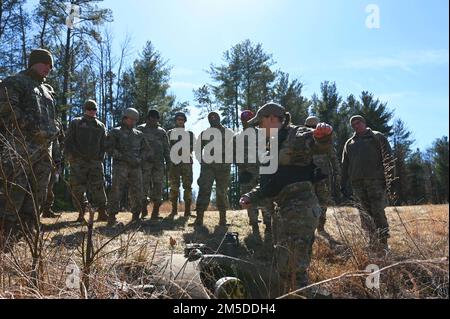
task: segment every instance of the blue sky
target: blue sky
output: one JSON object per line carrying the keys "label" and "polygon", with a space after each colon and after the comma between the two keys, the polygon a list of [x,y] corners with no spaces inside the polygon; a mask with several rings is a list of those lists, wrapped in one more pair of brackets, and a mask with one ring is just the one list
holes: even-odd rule
{"label": "blue sky", "polygon": [[[384,1],[336,0],[305,1],[293,0],[171,0],[164,1],[132,0],[123,1],[105,0],[102,5],[113,10],[114,20],[110,28],[114,31],[117,48],[127,32],[132,38],[132,53],[128,62],[132,62],[147,40],[151,41],[173,68],[171,91],[181,100],[193,101],[192,89],[210,81],[205,71],[211,63],[220,63],[223,52],[235,44],[246,39],[262,43],[265,50],[272,54],[278,68],[301,80],[305,85],[305,95],[309,97],[320,90],[320,83],[325,80],[334,81],[344,98],[351,93],[359,95],[362,90],[368,90],[387,103],[414,133],[415,147],[427,148],[435,138],[448,134],[449,77],[448,0],[433,0],[429,1],[409,0]],[[367,14],[366,7],[370,4],[376,4],[380,11],[380,29],[369,29],[366,25]],[[189,126],[197,132],[208,125],[204,122],[196,123],[197,111],[193,108]]]}

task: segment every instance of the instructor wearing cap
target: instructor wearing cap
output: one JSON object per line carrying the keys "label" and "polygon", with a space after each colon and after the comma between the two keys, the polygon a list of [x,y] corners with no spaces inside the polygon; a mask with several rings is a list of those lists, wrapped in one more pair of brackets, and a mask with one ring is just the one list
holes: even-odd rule
{"label": "instructor wearing cap", "polygon": [[[48,50],[38,49],[30,53],[27,69],[0,82],[0,133],[3,137],[0,141],[0,163],[3,173],[0,177],[0,242],[2,233],[7,236],[18,231],[33,232],[40,224],[41,206],[45,199],[50,178],[52,166],[51,149],[53,144],[57,142],[59,130],[56,124],[55,111],[55,93],[52,87],[46,83],[46,78],[53,67],[53,56]],[[11,151],[11,144],[15,149]]]}
{"label": "instructor wearing cap", "polygon": [[[266,130],[266,136],[272,141],[278,138],[278,148],[279,166],[277,172],[272,175],[262,175],[258,186],[250,192],[242,196],[240,202],[242,207],[246,209],[257,206],[260,201],[269,198],[277,207],[273,221],[274,238],[277,270],[280,277],[281,290],[282,294],[291,292],[308,284],[307,270],[311,260],[312,246],[315,239],[314,235],[321,212],[317,198],[314,192],[313,183],[324,177],[315,175],[313,160],[313,154],[328,152],[331,146],[333,129],[329,124],[319,123],[315,130],[302,126],[293,126],[290,122],[291,117],[280,104],[270,103],[260,108],[255,118],[250,120],[250,124],[257,125],[262,129]],[[271,129],[279,130],[276,135]]]}
{"label": "instructor wearing cap", "polygon": [[343,150],[342,161],[342,192],[346,198],[351,197],[350,185],[360,204],[360,214],[362,227],[368,232],[370,241],[370,246],[373,250],[381,252],[388,249],[389,227],[385,212],[387,202],[386,197],[386,190],[389,179],[394,180],[394,171],[395,165],[392,161],[392,150],[386,137],[381,133],[373,130],[367,126],[366,119],[359,115],[351,117],[350,124],[355,133],[346,143]]}

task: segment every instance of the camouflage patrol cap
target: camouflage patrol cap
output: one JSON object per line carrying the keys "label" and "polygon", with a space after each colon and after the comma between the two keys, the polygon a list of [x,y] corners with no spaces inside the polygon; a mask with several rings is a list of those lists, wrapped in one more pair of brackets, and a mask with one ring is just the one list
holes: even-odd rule
{"label": "camouflage patrol cap", "polygon": [[183,118],[185,122],[187,122],[187,118],[186,114],[182,112],[179,112],[175,114],[175,120],[178,118]]}
{"label": "camouflage patrol cap", "polygon": [[363,116],[359,115],[357,115],[353,116],[350,120],[350,124],[352,127],[352,125],[355,120],[359,120],[364,123],[366,124],[366,120]]}
{"label": "camouflage patrol cap", "polygon": [[158,110],[154,109],[150,109],[147,114],[147,118],[151,118],[158,119],[159,121],[160,117],[160,114]]}
{"label": "camouflage patrol cap", "polygon": [[86,101],[83,107],[84,107],[84,110],[96,110],[98,107],[97,103],[95,103],[97,102],[93,100],[89,100],[87,101]]}
{"label": "camouflage patrol cap", "polygon": [[271,103],[266,104],[259,109],[255,117],[248,122],[251,125],[258,125],[264,117],[269,117],[267,116],[273,115],[278,117],[283,118],[286,116],[286,112],[284,107],[279,104],[271,102]]}
{"label": "camouflage patrol cap", "polygon": [[137,121],[139,121],[139,114],[138,110],[137,110],[133,108],[129,108],[124,111],[122,118],[129,118],[133,119]]}
{"label": "camouflage patrol cap", "polygon": [[36,49],[31,52],[29,57],[28,66],[29,67],[33,66],[35,64],[42,63],[49,64],[53,69],[53,59],[52,55],[48,50],[42,49]]}
{"label": "camouflage patrol cap", "polygon": [[305,126],[312,128],[316,128],[320,121],[321,120],[317,117],[315,116],[311,116],[307,118],[305,122]]}

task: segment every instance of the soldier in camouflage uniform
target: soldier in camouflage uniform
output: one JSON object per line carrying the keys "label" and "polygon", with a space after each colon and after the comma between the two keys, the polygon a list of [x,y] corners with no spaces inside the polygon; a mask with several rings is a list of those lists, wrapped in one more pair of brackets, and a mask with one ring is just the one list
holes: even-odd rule
{"label": "soldier in camouflage uniform", "polygon": [[53,66],[53,59],[50,51],[39,49],[31,52],[29,59],[28,69],[6,79],[0,83],[0,205],[0,232],[7,236],[24,230],[26,235],[35,230],[39,225],[42,204],[45,199],[52,166],[51,150],[53,142],[57,143],[58,130],[55,118],[55,94],[53,88],[45,81]]}
{"label": "soldier in camouflage uniform", "polygon": [[109,198],[108,207],[108,226],[113,226],[117,223],[116,216],[120,209],[120,203],[123,187],[128,186],[128,191],[131,201],[132,222],[136,222],[140,220],[140,215],[142,210],[143,198],[142,165],[142,159],[144,148],[144,134],[135,128],[135,126],[139,119],[139,113],[136,109],[130,108],[124,111],[122,119],[122,125],[111,130],[108,135],[106,141],[106,149],[108,153],[112,155],[113,159],[112,185]]}
{"label": "soldier in camouflage uniform", "polygon": [[388,179],[393,180],[395,174],[394,169],[395,165],[392,160],[392,150],[386,137],[380,132],[374,131],[367,127],[366,120],[361,116],[358,115],[351,118],[350,123],[355,133],[346,143],[344,147],[342,161],[343,166],[342,185],[342,190],[346,198],[351,196],[349,189],[351,184],[353,191],[360,203],[359,207],[362,227],[369,233],[370,246],[376,250],[388,250],[389,227],[385,212],[387,204],[386,191]]}
{"label": "soldier in camouflage uniform", "polygon": [[52,208],[53,208],[55,197],[54,190],[53,192],[54,187],[59,180],[59,177],[61,173],[63,157],[63,153],[61,148],[63,147],[65,137],[62,124],[57,120],[57,125],[59,132],[58,138],[58,142],[52,144],[52,153],[53,165],[51,173],[50,181],[48,185],[47,194],[46,199],[42,206],[42,218],[57,218],[61,216],[55,213]]}
{"label": "soldier in camouflage uniform", "polygon": [[[180,178],[183,184],[185,209],[184,216],[188,218],[191,214],[192,193],[193,173],[193,158],[192,156],[195,140],[193,132],[187,131],[189,135],[189,162],[183,162],[176,164],[172,162],[170,166],[169,174],[170,194],[170,200],[172,204],[172,211],[169,217],[172,218],[178,214],[178,206],[180,182]],[[179,135],[177,140],[175,139],[177,134],[185,132],[185,124],[187,121],[187,116],[183,113],[176,113],[175,118],[176,128],[168,132],[171,148],[183,138]],[[182,156],[182,149],[177,155]]]}
{"label": "soldier in camouflage uniform", "polygon": [[[341,172],[340,165],[335,148],[333,146],[327,154],[313,155],[313,163],[320,169],[322,174],[326,175],[328,178],[317,182],[314,186],[317,197],[321,206],[322,212],[317,229],[320,233],[324,233],[325,231],[326,218],[327,208],[335,204],[331,196],[331,190],[334,185],[339,185],[340,188],[341,180]],[[305,121],[305,126],[314,130],[320,122],[319,118],[312,116]]]}
{"label": "soldier in camouflage uniform", "polygon": [[[259,162],[257,158],[255,158],[255,163],[249,162],[248,145],[249,144],[245,143],[244,154],[244,163],[237,163],[238,171],[238,175],[241,195],[248,193],[258,185],[259,179]],[[256,206],[247,210],[250,225],[254,235],[259,236],[259,229],[258,220],[259,210]],[[254,130],[258,138],[258,132],[256,128],[250,126],[248,123],[255,115],[251,110],[247,110],[241,113],[241,122],[243,126],[243,130],[240,134],[244,134],[248,130]],[[271,216],[267,209],[262,209],[263,221],[266,227],[265,229],[266,237],[271,233]],[[235,138],[239,138],[239,134]],[[257,140],[255,145],[258,145]]]}
{"label": "soldier in camouflage uniform", "polygon": [[160,113],[156,110],[149,110],[147,117],[147,123],[139,126],[137,129],[143,133],[145,144],[145,150],[143,156],[142,171],[143,169],[144,203],[142,209],[143,218],[148,215],[148,204],[153,201],[153,207],[151,219],[159,219],[159,209],[162,203],[162,196],[165,168],[163,163],[170,164],[170,147],[167,133],[158,123],[160,119]]}
{"label": "soldier in camouflage uniform", "polygon": [[[204,161],[205,154],[202,154],[200,177],[197,182],[199,186],[199,192],[196,205],[196,211],[197,215],[194,226],[203,226],[204,213],[208,208],[212,191],[213,183],[216,182],[216,200],[220,218],[219,221],[219,226],[227,226],[226,216],[226,212],[228,205],[228,198],[227,193],[229,185],[231,168],[232,156],[230,161],[226,161],[225,150],[232,148],[233,136],[233,132],[221,125],[220,115],[215,112],[211,112],[208,117],[211,128],[202,132],[197,142],[201,144],[202,152],[208,144],[212,143],[222,150],[221,154],[213,154],[217,152],[217,148],[209,155],[221,157],[218,163],[215,159],[210,163]],[[216,141],[210,136],[211,129],[219,130],[221,135],[221,140]]]}
{"label": "soldier in camouflage uniform", "polygon": [[105,152],[106,129],[104,124],[99,121],[96,117],[97,109],[97,103],[92,100],[88,100],[84,105],[84,117],[75,118],[70,124],[65,143],[65,154],[66,158],[70,164],[70,185],[74,204],[79,213],[77,222],[85,222],[84,217],[88,203],[86,194],[89,190],[93,203],[93,207],[98,208],[99,215],[97,220],[102,221],[107,221],[107,212],[106,214],[107,200],[104,186],[105,180],[103,163]]}
{"label": "soldier in camouflage uniform", "polygon": [[[313,161],[313,155],[328,152],[331,146],[332,127],[321,122],[315,130],[300,126],[291,126],[290,121],[290,114],[285,112],[284,107],[273,103],[269,103],[261,108],[250,124],[257,125],[266,130],[266,133],[271,140],[278,139],[279,165],[277,172],[272,175],[262,175],[259,185],[252,191],[242,196],[240,202],[242,207],[247,209],[258,205],[259,201],[269,198],[276,204],[276,215],[273,220],[276,259],[277,269],[280,277],[281,293],[286,293],[307,285],[308,281],[307,272],[311,259],[312,248],[315,238],[315,232],[321,211],[313,186],[316,179]],[[270,136],[270,128],[279,130],[275,136]]]}

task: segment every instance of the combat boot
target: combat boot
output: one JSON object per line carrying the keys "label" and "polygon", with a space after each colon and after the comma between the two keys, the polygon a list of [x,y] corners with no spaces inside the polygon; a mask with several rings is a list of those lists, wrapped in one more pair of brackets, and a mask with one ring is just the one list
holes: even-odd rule
{"label": "combat boot", "polygon": [[85,210],[83,208],[81,212],[80,211],[78,217],[76,221],[78,223],[82,223],[86,222],[85,217],[84,219],[85,214]]}
{"label": "combat boot", "polygon": [[58,218],[62,215],[58,214],[57,214],[50,208],[46,209],[45,208],[42,214],[42,217],[45,218],[51,218],[53,219]]}
{"label": "combat boot", "polygon": [[145,203],[142,208],[141,215],[142,219],[143,219],[148,216],[148,205],[149,204]]}
{"label": "combat boot", "polygon": [[155,202],[153,206],[152,215],[151,213],[151,218],[152,220],[156,220],[159,219],[159,209],[161,205],[161,203],[157,203]]}
{"label": "combat boot", "polygon": [[141,220],[139,211],[138,213],[133,213],[132,216],[132,221],[131,221],[132,223],[139,222]]}
{"label": "combat boot", "polygon": [[191,202],[190,200],[186,200],[185,202],[185,206],[184,217],[186,217],[187,218],[191,216]]}
{"label": "combat boot", "polygon": [[197,213],[197,216],[193,224],[195,226],[203,226],[204,218],[204,211],[200,210],[197,210],[196,215]]}
{"label": "combat boot", "polygon": [[260,235],[259,229],[259,225],[257,224],[252,224],[251,227],[252,227],[252,231],[253,235],[258,236]]}
{"label": "combat boot", "polygon": [[227,226],[226,215],[226,211],[219,211],[219,226]]}
{"label": "combat boot", "polygon": [[113,227],[117,225],[116,215],[115,214],[112,214],[108,215],[108,218],[107,227]]}
{"label": "combat boot", "polygon": [[179,202],[176,201],[172,202],[172,210],[169,216],[168,217],[168,218],[173,220],[178,213],[178,203]]}
{"label": "combat boot", "polygon": [[106,208],[103,207],[98,209],[98,217],[97,221],[99,222],[103,222],[108,221],[108,216],[106,212]]}

